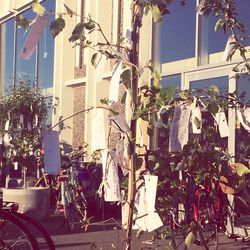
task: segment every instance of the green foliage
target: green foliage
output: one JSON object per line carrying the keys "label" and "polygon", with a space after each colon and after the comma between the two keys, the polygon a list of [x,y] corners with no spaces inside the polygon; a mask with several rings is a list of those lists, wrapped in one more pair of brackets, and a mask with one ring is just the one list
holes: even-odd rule
{"label": "green foliage", "polygon": [[44,16],[46,12],[46,10],[40,3],[36,1],[37,2],[35,2],[31,5],[32,9],[36,14],[40,16]]}
{"label": "green foliage", "polygon": [[61,17],[63,16],[60,16],[54,20],[50,25],[50,30],[53,37],[54,39],[65,27],[65,20]]}
{"label": "green foliage", "polygon": [[191,230],[186,237],[185,240],[185,245],[188,247],[190,247],[193,242],[194,238],[193,232]]}
{"label": "green foliage", "polygon": [[82,32],[84,32],[84,24],[85,23],[81,22],[77,24],[74,29],[72,33],[70,38],[69,39],[70,42],[74,42],[79,39],[80,39]]}
{"label": "green foliage", "polygon": [[85,22],[85,27],[87,30],[91,30],[95,28],[96,25],[94,24],[96,23],[91,20],[89,20],[86,24]]}
{"label": "green foliage", "polygon": [[26,30],[28,30],[29,26],[31,22],[31,21],[26,18],[22,15],[17,15],[15,18],[16,21],[18,26],[24,28]]}
{"label": "green foliage", "polygon": [[217,31],[222,27],[223,27],[224,23],[223,23],[222,19],[218,19],[218,20],[215,25],[214,29],[215,33]]}
{"label": "green foliage", "polygon": [[[40,144],[41,134],[41,130],[44,126],[45,121],[47,113],[47,108],[46,103],[44,97],[39,92],[34,90],[31,85],[21,83],[16,86],[15,90],[11,90],[9,94],[5,96],[0,98],[0,106],[4,113],[0,115],[0,133],[7,133],[11,136],[10,147],[14,149],[18,155],[24,155],[30,151],[34,147]],[[7,131],[5,129],[5,125],[8,120],[9,122],[9,127]]]}
{"label": "green foliage", "polygon": [[65,7],[67,12],[70,17],[71,17],[75,14],[74,13],[64,2],[64,7]]}

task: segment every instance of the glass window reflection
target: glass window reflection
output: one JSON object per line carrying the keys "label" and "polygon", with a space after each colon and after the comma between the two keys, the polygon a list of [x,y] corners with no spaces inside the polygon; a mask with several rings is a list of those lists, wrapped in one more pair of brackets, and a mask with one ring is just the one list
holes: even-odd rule
{"label": "glass window reflection", "polygon": [[173,1],[169,7],[170,14],[165,16],[164,17],[163,21],[160,25],[160,29],[159,46],[160,47],[159,56],[160,63],[165,63],[174,61],[184,59],[190,58],[195,56],[195,1],[188,1],[185,6],[180,6],[180,1]]}

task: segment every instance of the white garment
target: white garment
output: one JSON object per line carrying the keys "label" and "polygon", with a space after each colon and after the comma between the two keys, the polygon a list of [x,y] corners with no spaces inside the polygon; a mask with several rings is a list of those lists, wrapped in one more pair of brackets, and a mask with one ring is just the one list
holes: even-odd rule
{"label": "white garment", "polygon": [[172,152],[178,152],[182,150],[184,145],[187,144],[188,140],[188,128],[190,117],[191,111],[194,105],[190,104],[179,104],[181,105],[176,106],[174,110],[173,120],[172,121],[170,129],[169,146],[169,151]]}

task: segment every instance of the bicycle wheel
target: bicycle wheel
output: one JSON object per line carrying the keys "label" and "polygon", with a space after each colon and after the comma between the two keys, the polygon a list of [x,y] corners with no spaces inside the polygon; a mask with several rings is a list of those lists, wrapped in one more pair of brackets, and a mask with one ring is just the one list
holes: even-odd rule
{"label": "bicycle wheel", "polygon": [[76,206],[77,214],[80,220],[80,222],[84,223],[86,221],[87,217],[87,202],[84,194],[81,191],[81,194],[80,192],[76,198],[75,202]]}
{"label": "bicycle wheel", "polygon": [[169,219],[170,231],[171,247],[174,249],[186,249],[185,242],[186,229],[185,224],[185,220],[186,212],[182,211],[184,210],[175,209],[175,211],[171,211],[169,214]]}
{"label": "bicycle wheel", "polygon": [[18,218],[6,211],[0,210],[0,250],[4,250],[8,249],[15,250],[36,250],[40,249],[37,241],[33,235],[25,225]]}
{"label": "bicycle wheel", "polygon": [[197,204],[193,205],[195,206],[194,211],[194,217],[196,221],[197,221],[199,225],[199,229],[194,235],[194,243],[197,245],[205,246],[203,245],[209,246],[209,248],[217,249],[218,245],[218,227],[214,212],[212,205],[207,202],[207,195],[205,192],[201,192],[199,195]]}
{"label": "bicycle wheel", "polygon": [[29,230],[32,231],[33,235],[35,235],[39,245],[40,249],[55,250],[55,246],[49,234],[45,228],[39,223],[35,220],[24,214],[23,214],[16,212],[12,214],[22,221]]}
{"label": "bicycle wheel", "polygon": [[75,226],[75,214],[74,205],[70,203],[68,204],[63,205],[64,214],[67,225],[68,230],[71,232],[74,230]]}

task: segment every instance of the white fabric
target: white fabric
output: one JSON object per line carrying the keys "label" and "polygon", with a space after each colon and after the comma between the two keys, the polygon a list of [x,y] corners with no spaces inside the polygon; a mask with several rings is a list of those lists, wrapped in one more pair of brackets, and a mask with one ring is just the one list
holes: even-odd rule
{"label": "white fabric", "polygon": [[44,153],[44,168],[45,172],[51,174],[56,175],[60,173],[61,165],[60,151],[59,134],[57,131],[44,131],[43,133]]}
{"label": "white fabric", "polygon": [[109,92],[109,103],[111,104],[118,101],[119,93],[120,76],[121,74],[122,62],[121,60],[117,62],[113,69],[111,80]]}
{"label": "white fabric", "polygon": [[225,61],[229,61],[230,59],[230,55],[235,46],[235,43],[234,42],[236,41],[234,37],[233,36],[229,36],[224,52],[222,60]]}
{"label": "white fabric", "polygon": [[104,183],[104,200],[110,202],[122,201],[121,200],[120,185],[119,181],[118,172],[118,166],[116,158],[116,152],[113,150],[107,154],[106,163],[105,167],[104,165],[103,168],[103,179],[105,179],[106,185]]}
{"label": "white fabric", "polygon": [[92,115],[92,144],[91,142],[92,151],[93,151],[106,148],[105,128],[104,123],[105,125],[105,118],[104,120],[105,113],[104,109],[101,109],[97,108],[93,110]]}
{"label": "white fabric", "polygon": [[139,229],[150,232],[162,226],[163,226],[163,224],[158,214],[155,210],[156,191],[157,187],[158,180],[158,176],[150,175],[144,175],[145,186],[142,186],[138,191],[136,197],[136,201],[135,205],[137,209],[138,213],[138,218],[136,221],[136,225],[137,225]]}
{"label": "white fabric", "polygon": [[97,82],[101,81],[103,76],[105,63],[106,61],[105,56],[104,56],[100,54],[100,57],[97,63],[96,70],[96,80]]}
{"label": "white fabric", "polygon": [[220,135],[223,139],[223,137],[228,137],[229,131],[228,125],[225,113],[224,111],[220,111],[215,114],[215,119],[217,123],[219,130]]}
{"label": "white fabric", "polygon": [[169,146],[169,151],[172,152],[176,152],[181,151],[183,147],[188,141],[188,127],[191,111],[193,109],[193,105],[187,104],[181,104],[177,106],[176,106],[174,110],[173,120],[172,121],[170,129]]}
{"label": "white fabric", "polygon": [[242,125],[244,128],[245,129],[250,133],[250,109],[248,106],[247,108],[237,109],[237,112],[236,110],[237,117],[239,121]]}
{"label": "white fabric", "polygon": [[[195,134],[199,134],[201,133],[202,125],[202,116],[200,107],[196,107],[192,110],[191,114],[192,130],[193,133]],[[196,126],[195,119],[198,119],[200,123],[200,127],[199,128]]]}
{"label": "white fabric", "polygon": [[124,137],[123,135],[119,141],[118,141],[116,145],[116,149],[117,161],[122,170],[124,176],[126,176],[128,174],[129,170],[129,158],[128,149],[129,145],[127,136],[125,134]]}
{"label": "white fabric", "polygon": [[48,17],[46,16],[38,16],[33,25],[32,26],[31,30],[29,32],[22,48],[19,54],[19,58],[29,60],[31,57],[35,48],[39,41],[44,30],[48,23]]}
{"label": "white fabric", "polygon": [[111,125],[114,130],[114,132],[119,133],[117,132],[124,133],[129,132],[130,130],[130,129],[125,117],[125,114],[121,113],[120,114],[113,116],[109,118],[111,121]]}

